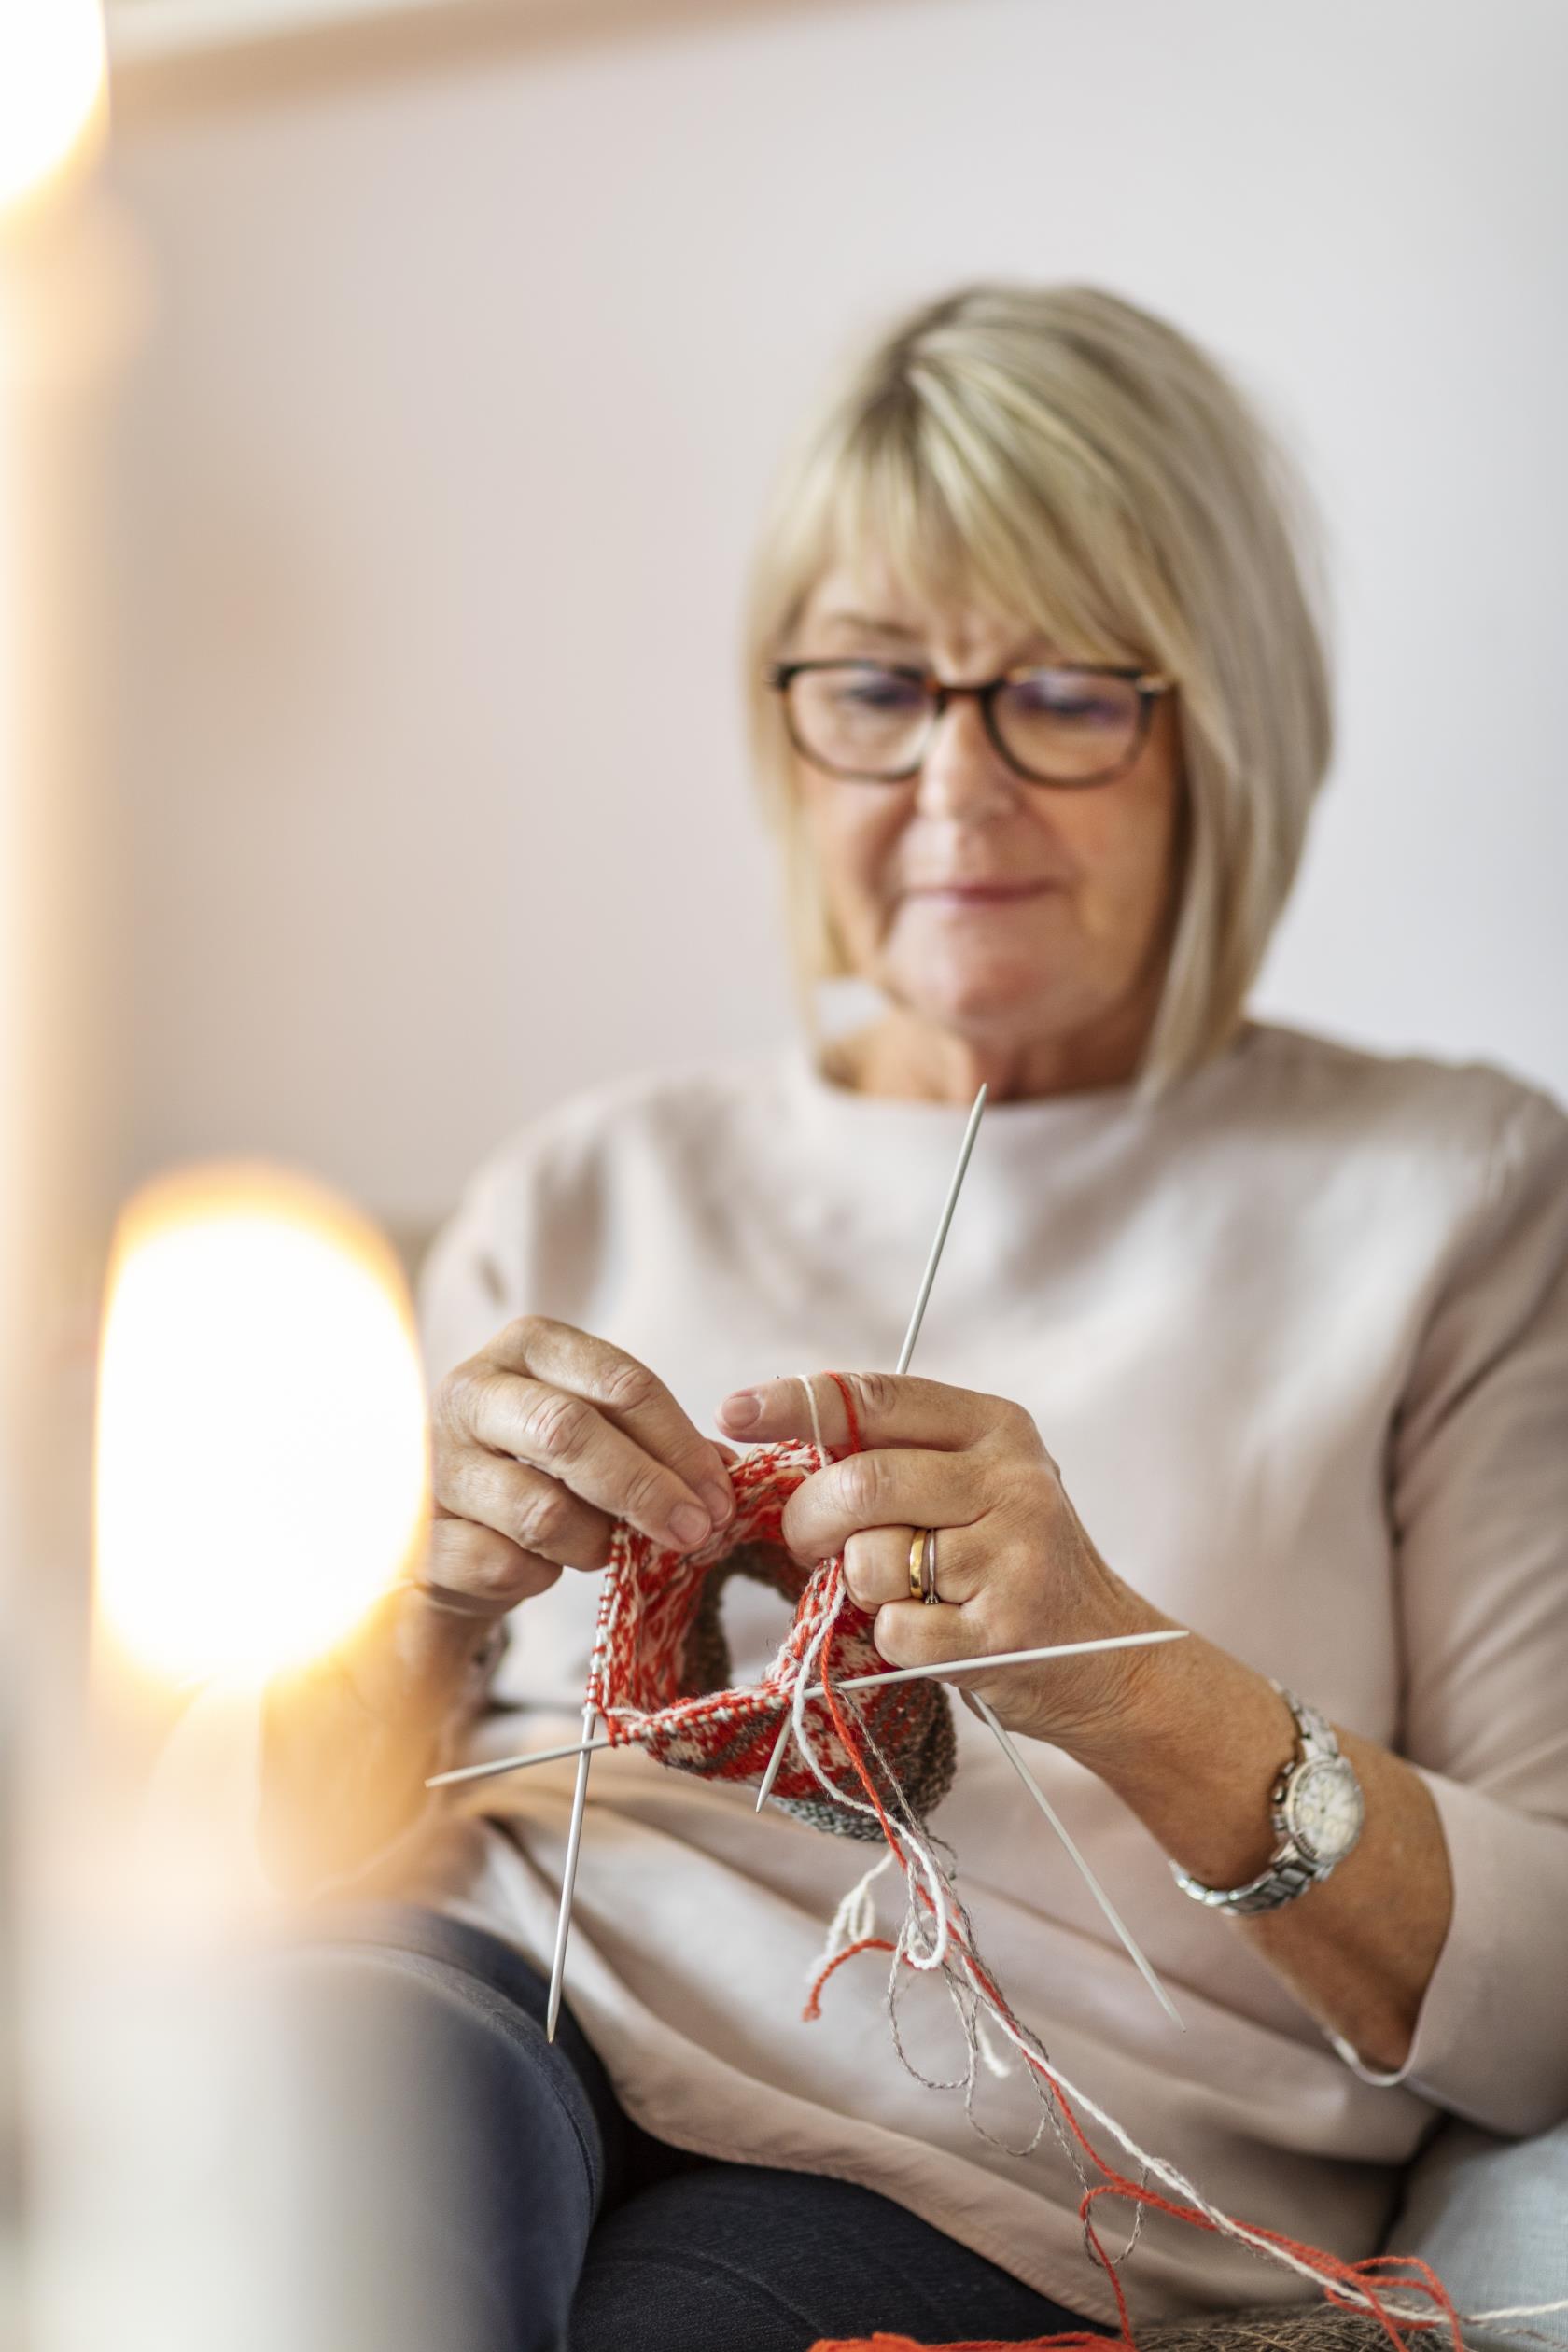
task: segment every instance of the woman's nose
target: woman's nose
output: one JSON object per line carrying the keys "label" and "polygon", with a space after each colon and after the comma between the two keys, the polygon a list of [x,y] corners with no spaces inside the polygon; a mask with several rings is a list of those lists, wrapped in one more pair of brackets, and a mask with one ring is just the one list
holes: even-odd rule
{"label": "woman's nose", "polygon": [[922,813],[975,821],[1011,810],[1015,797],[1014,780],[988,736],[978,699],[967,694],[951,699],[936,720],[929,739],[918,779],[917,801]]}

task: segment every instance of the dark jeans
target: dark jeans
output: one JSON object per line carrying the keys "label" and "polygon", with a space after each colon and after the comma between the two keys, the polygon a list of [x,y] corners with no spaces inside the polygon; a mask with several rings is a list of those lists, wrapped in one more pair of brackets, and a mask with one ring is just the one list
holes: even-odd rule
{"label": "dark jeans", "polygon": [[299,2191],[320,2235],[312,2254],[327,2308],[361,2311],[365,2284],[399,2256],[376,2342],[426,2344],[428,2352],[804,2352],[819,2336],[897,2331],[930,2339],[1034,2336],[1085,2324],[895,2204],[864,2188],[817,2176],[694,2158],[651,2137],[622,2113],[600,2064],[566,2009],[553,2046],[544,2039],[545,1984],[511,1947],[474,1927],[412,1906],[378,1906],[336,1918],[326,1936],[286,1958],[296,2044],[313,2085],[308,2190]]}

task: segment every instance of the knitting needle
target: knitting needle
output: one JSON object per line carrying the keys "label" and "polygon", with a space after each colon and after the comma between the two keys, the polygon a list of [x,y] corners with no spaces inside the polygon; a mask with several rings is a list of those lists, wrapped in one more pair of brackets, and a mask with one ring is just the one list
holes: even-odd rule
{"label": "knitting needle", "polygon": [[[973,1695],[970,1701],[993,1735],[1001,1750],[1055,1830],[1110,1923],[1160,2003],[1179,2029],[1184,2030],[1180,2015],[1022,1757],[1004,1727],[986,1701]],[[897,1366],[900,1375],[907,1370],[987,1096],[983,1085],[973,1106],[952,1180]],[[785,1716],[758,1794],[756,1809],[760,1813],[777,1776],[791,1726],[791,1715]],[[912,1678],[906,1670],[903,1674],[859,1678],[842,1687],[870,1687],[880,1682]]]}
{"label": "knitting needle", "polygon": [[[554,1919],[554,1958],[550,1966],[550,2006],[545,2013],[545,2039],[554,2042],[554,2025],[562,2002],[562,1981],[567,1974],[567,1939],[571,1934],[571,1898],[576,1883],[576,1863],[583,1838],[583,1812],[588,1804],[588,1771],[596,1743],[593,1735],[594,1705],[583,1708],[583,1741],[580,1747],[575,1786],[571,1793],[571,1827],[567,1832],[567,1863],[562,1879],[562,1907]],[[957,1202],[985,1105],[985,1086],[979,1086],[959,1153],[929,1258],[898,1363],[898,1372],[907,1369],[917,1338]],[[762,1811],[783,1756],[789,1725],[786,1716],[757,1800],[757,1811]]]}
{"label": "knitting needle", "polygon": [[1028,1767],[1012,1738],[986,1700],[973,1693],[965,1693],[965,1701],[989,1728],[1010,1764],[1055,1831],[1121,1942],[1167,2014],[1178,2028],[1184,2031],[1184,2023],[1153,1968],[1141,1951],[1054,1807]]}
{"label": "knitting needle", "polygon": [[[889,1670],[846,1679],[834,1685],[834,1689],[854,1689],[887,1686],[917,1679],[1113,1649],[1143,1646],[1186,1637],[1188,1628],[1170,1628],[1111,1637],[1100,1637],[1061,1645],[1056,1645]],[[823,1685],[808,1687],[806,1698],[825,1696]]]}
{"label": "knitting needle", "polygon": [[986,1105],[988,1089],[983,1083],[975,1097],[960,1145],[959,1155],[895,1370],[898,1375],[903,1375],[910,1362]]}
{"label": "knitting needle", "polygon": [[[834,1686],[837,1690],[863,1689],[963,1672],[972,1672],[1089,1652],[1150,1645],[1186,1637],[1187,1628],[1173,1628],[1004,1653],[989,1654],[848,1677]],[[582,1756],[585,1745],[580,1742],[446,1771],[425,1781],[427,1788],[447,1785]],[[598,1752],[615,1743],[606,1735],[587,1740],[587,1753]],[[763,1703],[789,1704],[789,1695],[759,1692],[755,1696]],[[808,1687],[806,1699],[823,1697],[823,1686]]]}
{"label": "knitting needle", "polygon": [[[561,1893],[547,2013],[547,2040],[553,2041],[562,1994],[565,1964],[591,1760],[595,1707],[592,1702],[585,1709]],[[986,1099],[987,1089],[984,1084],[978,1092],[965,1133],[957,1168],[925,1272],[897,1370],[903,1372],[914,1345]],[[783,1752],[784,1738],[782,1731],[762,1792],[764,1799]]]}
{"label": "knitting needle", "polygon": [[[547,2038],[553,2041],[561,1996],[578,1855],[580,1847],[591,1755],[594,1707],[584,1710],[583,1733],[574,1792],[547,2015]],[[901,1375],[906,1368],[914,1348],[986,1102],[988,1088],[982,1084],[975,1098],[961,1143],[959,1156],[896,1369]],[[760,1793],[757,1809],[765,1801],[781,1761],[790,1725],[786,1717]]]}
{"label": "knitting needle", "polygon": [[[896,1367],[896,1374],[902,1376],[908,1368],[985,1108],[989,1088],[983,1082],[974,1099]],[[786,1713],[759,1790],[755,1810],[760,1813],[768,1798],[780,1767],[792,1726],[791,1715]]]}
{"label": "knitting needle", "polygon": [[547,2041],[553,2043],[562,1995],[567,1948],[568,1939],[574,1887],[583,1823],[589,1771],[594,1745],[593,1735],[596,1706],[591,1699],[584,1708],[581,1729],[583,1744],[579,1757],[561,1893],[547,2010]]}

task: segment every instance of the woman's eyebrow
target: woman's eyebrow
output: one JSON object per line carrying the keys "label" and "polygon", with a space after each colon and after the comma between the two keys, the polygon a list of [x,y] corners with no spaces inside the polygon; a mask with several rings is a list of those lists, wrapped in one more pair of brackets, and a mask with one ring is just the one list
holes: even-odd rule
{"label": "woman's eyebrow", "polygon": [[[895,620],[837,608],[818,616],[818,625],[826,630],[841,629],[895,638],[912,645],[920,645],[924,635]],[[1061,658],[1043,634],[1027,638],[1001,666],[1004,670],[1034,662],[1047,665]]]}
{"label": "woman's eyebrow", "polygon": [[825,627],[840,626],[899,638],[911,642],[918,642],[919,633],[896,621],[838,609],[819,616],[820,624]]}

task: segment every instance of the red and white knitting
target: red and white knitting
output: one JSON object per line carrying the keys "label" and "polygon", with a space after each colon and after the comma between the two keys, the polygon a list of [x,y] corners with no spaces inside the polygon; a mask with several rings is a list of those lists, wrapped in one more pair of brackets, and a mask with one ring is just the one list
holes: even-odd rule
{"label": "red and white knitting", "polygon": [[[805,1479],[833,1458],[824,1446],[790,1443],[758,1448],[739,1461],[732,1477],[737,1509],[730,1526],[689,1555],[665,1551],[623,1521],[615,1528],[586,1689],[615,1744],[639,1743],[665,1764],[711,1779],[760,1783],[778,1735],[783,1701],[795,1709],[794,1740],[775,1783],[775,1795],[789,1809],[843,1836],[879,1840],[883,1827],[862,1791],[869,1768],[889,1804],[900,1798],[923,1818],[950,1787],[956,1757],[951,1701],[940,1683],[915,1682],[845,1697],[839,1705],[804,1696],[807,1688],[885,1668],[873,1638],[873,1619],[851,1602],[837,1555],[806,1571],[787,1553],[780,1530],[785,1505]],[[725,1583],[738,1574],[779,1590],[795,1613],[784,1641],[759,1684],[735,1688],[720,1612]]]}

